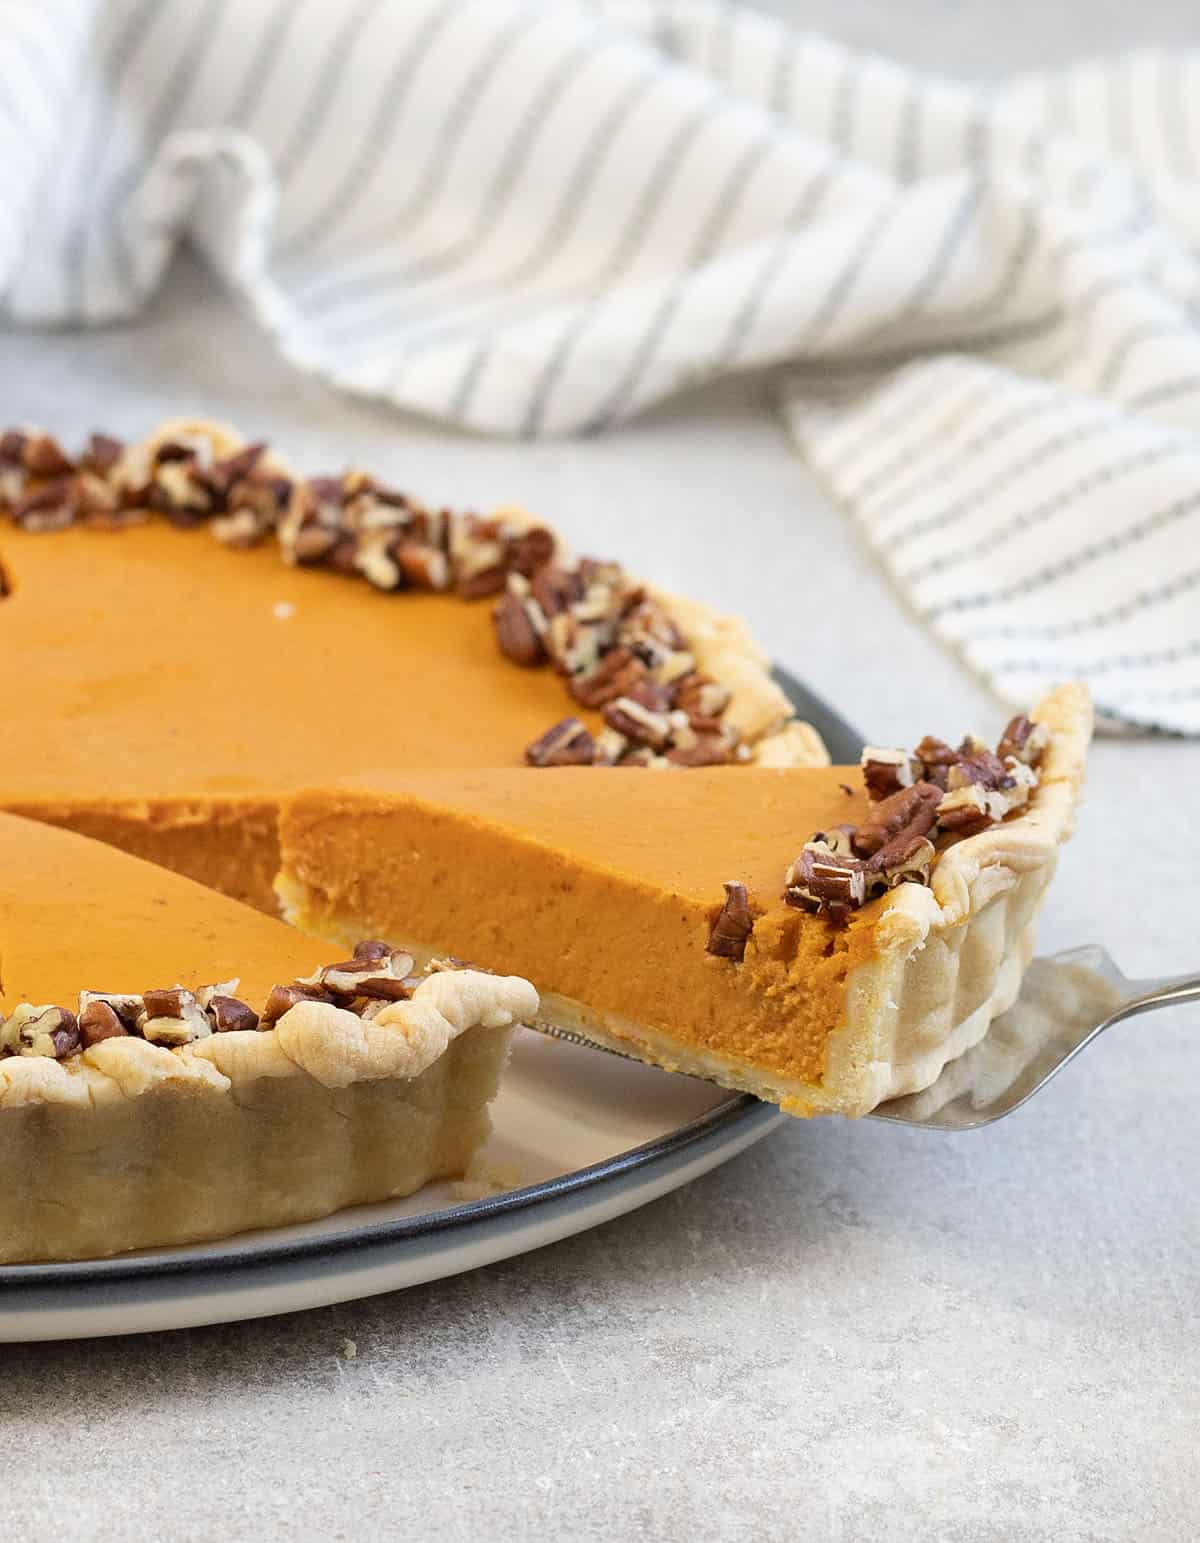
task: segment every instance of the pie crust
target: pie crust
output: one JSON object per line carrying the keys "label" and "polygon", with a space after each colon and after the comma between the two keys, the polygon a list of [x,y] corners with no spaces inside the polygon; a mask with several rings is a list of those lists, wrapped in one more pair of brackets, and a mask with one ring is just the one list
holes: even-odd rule
{"label": "pie crust", "polygon": [[0,1126],[7,1173],[23,1178],[0,1189],[0,1263],[101,1257],[147,1246],[177,1245],[317,1218],[347,1206],[407,1195],[438,1178],[461,1178],[489,1130],[488,1108],[507,1058],[513,1025],[537,1012],[537,995],[526,981],[470,971],[431,974],[408,1001],[393,1003],[371,1022],[330,1004],[302,1001],[269,1030],[216,1034],[173,1051],[132,1037],[105,1040],[62,1063],[41,1055],[0,1059]]}

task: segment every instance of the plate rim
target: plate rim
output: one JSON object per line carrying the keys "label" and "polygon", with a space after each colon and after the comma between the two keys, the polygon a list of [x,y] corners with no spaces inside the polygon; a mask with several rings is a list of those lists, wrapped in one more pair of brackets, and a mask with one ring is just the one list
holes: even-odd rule
{"label": "plate rim", "polygon": [[[8,1297],[41,1288],[70,1289],[157,1280],[208,1279],[223,1272],[239,1273],[266,1270],[317,1258],[345,1260],[387,1245],[405,1244],[455,1232],[594,1190],[674,1156],[725,1128],[731,1135],[746,1126],[781,1119],[780,1110],[748,1093],[734,1094],[671,1131],[588,1166],[518,1189],[413,1216],[353,1225],[312,1237],[274,1239],[269,1236],[240,1244],[236,1237],[221,1247],[186,1245],[156,1253],[101,1259],[21,1264],[0,1266],[0,1290]],[[857,760],[863,738],[821,698],[787,671],[777,666],[773,674],[797,711],[819,730],[835,762]]]}

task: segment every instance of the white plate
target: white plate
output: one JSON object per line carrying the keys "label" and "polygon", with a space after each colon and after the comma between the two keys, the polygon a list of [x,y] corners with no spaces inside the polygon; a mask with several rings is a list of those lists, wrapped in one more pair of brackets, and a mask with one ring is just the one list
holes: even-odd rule
{"label": "white plate", "polygon": [[[776,1107],[693,1080],[522,1030],[493,1112],[494,1133],[485,1158],[489,1165],[517,1170],[520,1188],[465,1204],[452,1183],[434,1185],[403,1201],[346,1210],[324,1220],[187,1248],[154,1250],[93,1263],[0,1267],[0,1342],[113,1335],[242,1320],[342,1302],[441,1278],[538,1248],[637,1208],[735,1156],[786,1118]],[[857,762],[862,739],[817,696],[780,670],[777,676],[799,712],[820,730],[835,762]]]}
{"label": "white plate", "polygon": [[485,1155],[485,1168],[509,1170],[523,1187],[463,1204],[454,1185],[440,1182],[405,1200],[347,1210],[323,1220],[186,1248],[151,1250],[104,1261],[0,1268],[0,1341],[56,1339],[143,1332],[253,1318],[342,1302],[440,1278],[537,1248],[635,1209],[738,1154],[786,1117],[773,1107],[719,1088],[522,1030],[493,1112],[494,1132]]}

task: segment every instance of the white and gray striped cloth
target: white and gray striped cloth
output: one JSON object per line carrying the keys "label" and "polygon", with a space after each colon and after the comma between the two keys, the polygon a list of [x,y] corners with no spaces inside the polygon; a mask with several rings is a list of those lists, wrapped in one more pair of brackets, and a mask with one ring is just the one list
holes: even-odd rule
{"label": "white and gray striped cloth", "polygon": [[1014,704],[1062,677],[1086,676],[1111,723],[1200,733],[1200,67],[1196,57],[1149,53],[981,91],[932,79],[707,0],[0,0],[0,119],[8,216],[0,225],[0,296],[12,324],[98,322],[135,315],[158,285],[174,245],[186,237],[205,254],[292,363],[341,387],[491,434],[536,435],[604,430],[682,387],[732,371],[780,364],[785,414],[800,448],[919,614]]}

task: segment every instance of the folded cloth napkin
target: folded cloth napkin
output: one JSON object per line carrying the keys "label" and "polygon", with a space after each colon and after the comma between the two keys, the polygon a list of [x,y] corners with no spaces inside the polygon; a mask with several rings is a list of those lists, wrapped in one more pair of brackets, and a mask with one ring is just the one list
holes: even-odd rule
{"label": "folded cloth napkin", "polygon": [[342,388],[489,433],[528,436],[604,429],[685,386],[736,370],[779,364],[785,415],[800,448],[918,613],[1010,702],[1025,703],[1051,681],[1083,675],[1110,724],[1200,733],[1200,199],[1200,71],[1196,58],[1150,53],[983,90],[931,79],[708,0],[46,0],[0,0],[0,139],[6,155],[8,220],[0,226],[0,295],[13,324],[100,322],[135,315],[154,292],[175,245],[186,236],[239,294],[290,361]]}

